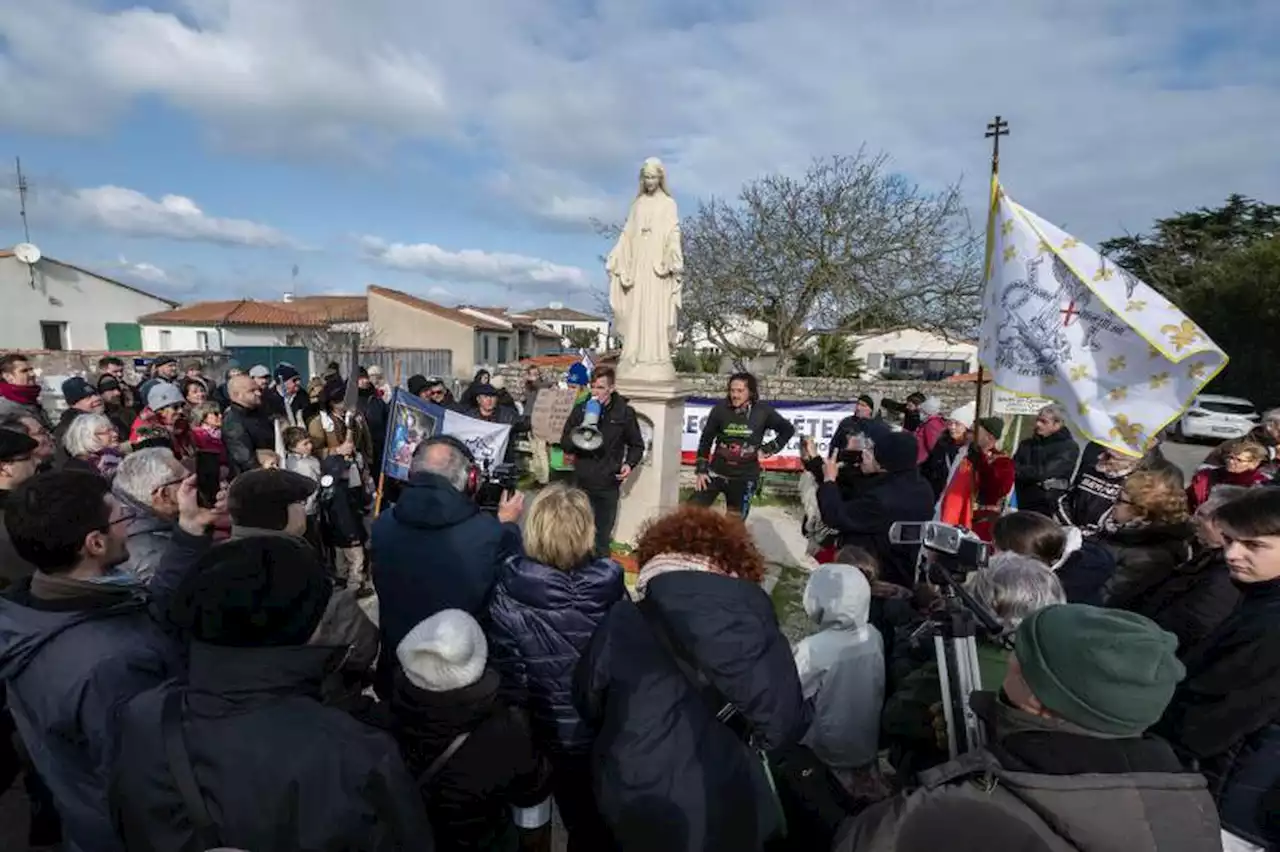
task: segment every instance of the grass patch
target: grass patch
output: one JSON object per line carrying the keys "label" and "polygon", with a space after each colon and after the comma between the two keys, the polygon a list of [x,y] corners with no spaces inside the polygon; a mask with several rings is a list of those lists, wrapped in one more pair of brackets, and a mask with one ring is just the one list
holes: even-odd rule
{"label": "grass patch", "polygon": [[815,626],[805,612],[803,606],[803,594],[809,575],[804,569],[796,566],[781,566],[777,582],[772,593],[772,601],[782,632],[793,645],[816,631]]}

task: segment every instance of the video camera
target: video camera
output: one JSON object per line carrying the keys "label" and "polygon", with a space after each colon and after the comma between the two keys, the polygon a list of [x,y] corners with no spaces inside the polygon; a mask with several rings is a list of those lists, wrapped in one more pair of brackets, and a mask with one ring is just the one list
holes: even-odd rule
{"label": "video camera", "polygon": [[[959,527],[932,521],[928,522],[898,522],[891,525],[888,536],[892,545],[918,545],[921,549],[921,568],[936,565],[946,569],[948,573],[962,578],[969,573],[985,565],[990,555],[988,545],[969,531]],[[930,577],[931,582],[942,584],[940,580]]]}
{"label": "video camera", "polygon": [[477,505],[483,511],[496,514],[504,494],[517,491],[519,475],[517,467],[514,463],[495,463],[486,459],[479,469],[479,481],[474,498]]}

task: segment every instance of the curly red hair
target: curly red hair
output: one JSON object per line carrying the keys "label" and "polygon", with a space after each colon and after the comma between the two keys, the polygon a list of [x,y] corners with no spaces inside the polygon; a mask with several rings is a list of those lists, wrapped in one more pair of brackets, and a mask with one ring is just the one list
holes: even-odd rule
{"label": "curly red hair", "polygon": [[722,571],[758,583],[765,574],[765,561],[740,517],[708,508],[686,505],[648,523],[640,535],[636,552],[638,564],[642,567],[653,558],[662,554],[682,553],[701,557],[709,561]]}

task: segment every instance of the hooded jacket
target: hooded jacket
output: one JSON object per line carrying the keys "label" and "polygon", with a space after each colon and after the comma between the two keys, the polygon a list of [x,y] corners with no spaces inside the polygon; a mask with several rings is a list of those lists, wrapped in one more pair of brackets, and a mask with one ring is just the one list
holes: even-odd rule
{"label": "hooded jacket", "polygon": [[[401,670],[396,673],[390,705],[393,732],[425,804],[440,852],[486,852],[515,848],[515,828],[510,811],[511,807],[530,808],[545,800],[549,793],[549,765],[536,751],[525,713],[502,702],[498,696],[499,676],[490,669],[474,684],[444,692],[430,692],[413,685]],[[469,737],[430,780],[422,784],[421,776],[458,736],[465,733]]]}
{"label": "hooded jacket", "polygon": [[1020,443],[1014,455],[1016,469],[1015,484],[1018,509],[1053,517],[1060,497],[1067,491],[1079,457],[1079,446],[1066,426],[1047,436],[1033,435]]}
{"label": "hooded jacket", "polygon": [[575,455],[575,479],[581,487],[591,490],[615,490],[621,487],[617,475],[624,464],[636,469],[643,458],[645,446],[636,415],[626,398],[615,392],[600,415],[598,426],[603,438],[602,446],[590,452],[579,450],[571,441],[573,431],[583,423],[588,398],[575,405],[563,429],[561,444],[567,452]]}
{"label": "hooded jacket", "polygon": [[421,621],[445,609],[461,609],[487,624],[486,610],[501,568],[506,559],[520,552],[519,526],[500,522],[492,515],[481,512],[473,500],[436,473],[413,473],[395,506],[375,520],[372,535],[372,578],[379,600],[379,624],[382,648],[393,651],[379,656],[377,680],[380,694],[389,695],[392,673],[397,666],[394,651],[406,634]]}
{"label": "hooded jacket", "polygon": [[1193,558],[1177,566],[1162,580],[1133,596],[1124,605],[1125,609],[1147,616],[1162,628],[1178,637],[1179,654],[1185,654],[1203,640],[1235,610],[1241,599],[1240,590],[1233,584],[1222,548],[1202,548]]}
{"label": "hooded jacket", "polygon": [[25,579],[0,600],[0,679],[7,683],[9,708],[37,772],[53,794],[63,825],[68,852],[120,852],[124,849],[111,825],[106,792],[117,754],[118,709],[132,697],[186,671],[183,654],[167,616],[168,602],[185,575],[194,568],[210,541],[180,531],[147,590],[136,583],[103,584],[100,593],[70,600],[46,601],[31,596],[31,579]]}
{"label": "hooded jacket", "polygon": [[623,570],[612,559],[596,559],[572,571],[562,571],[521,556],[508,560],[501,573],[489,609],[490,662],[501,675],[504,694],[528,709],[539,744],[552,751],[580,753],[588,750],[596,732],[582,720],[572,701],[573,672],[593,633],[615,603],[625,596]]}
{"label": "hooded jacket", "polygon": [[129,852],[203,852],[167,760],[162,710],[168,692],[181,689],[180,729],[199,789],[223,846],[260,852],[333,849],[396,852],[433,849],[430,826],[412,780],[391,737],[319,702],[320,683],[341,657],[341,649],[313,645],[255,648],[232,648],[193,642],[190,647],[190,672],[186,686],[167,684],[138,696],[121,713],[120,749],[129,759],[118,761],[111,791],[112,810]]}
{"label": "hooded jacket", "polygon": [[804,741],[824,764],[834,768],[857,769],[875,761],[878,749],[880,718],[884,699],[886,670],[881,634],[869,621],[871,595],[869,582],[858,568],[830,563],[814,569],[803,594],[804,611],[822,630],[800,642],[794,653],[804,698],[814,702],[814,717]]}
{"label": "hooded jacket", "polygon": [[1039,719],[1001,703],[993,693],[977,692],[971,705],[987,726],[989,747],[921,774],[921,787],[869,808],[846,822],[833,848],[837,852],[917,852],[958,848],[957,839],[965,840],[964,849],[1047,850],[1054,852],[1218,852],[1222,847],[1218,815],[1201,775],[1183,770],[1169,746],[1155,738],[1104,739],[1057,721]]}
{"label": "hooded jacket", "polygon": [[[575,676],[575,701],[585,720],[600,731],[593,748],[593,780],[599,811],[624,852],[747,852],[758,850],[776,827],[775,811],[759,758],[715,715],[721,707],[695,687],[659,641],[645,615],[630,601],[615,605],[595,633]],[[795,745],[804,734],[809,722],[791,652],[780,630],[771,601],[757,584],[717,574],[691,570],[660,574],[648,582],[644,604],[666,623],[671,639],[750,722],[770,750]]]}

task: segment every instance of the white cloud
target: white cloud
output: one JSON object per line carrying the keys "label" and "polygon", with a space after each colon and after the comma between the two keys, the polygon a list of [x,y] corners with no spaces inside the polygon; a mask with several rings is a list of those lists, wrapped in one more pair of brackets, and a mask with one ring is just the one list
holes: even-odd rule
{"label": "white cloud", "polygon": [[[273,227],[250,220],[209,216],[189,197],[171,194],[154,199],[136,190],[110,185],[91,188],[66,189],[47,188],[31,201],[31,207],[43,221],[63,229],[80,228],[135,237],[168,239],[226,245],[272,248],[295,246],[294,242],[285,234]],[[0,190],[0,198],[12,198],[15,192]],[[155,275],[162,271],[154,268],[142,273]]]}
{"label": "white cloud", "polygon": [[854,151],[864,142],[893,154],[894,167],[932,186],[966,173],[973,199],[981,200],[987,162],[981,127],[997,111],[1014,123],[1003,167],[1011,193],[1032,208],[1094,240],[1180,208],[1220,202],[1230,191],[1280,198],[1280,164],[1274,156],[1275,115],[1280,114],[1280,7],[1272,0],[1238,0],[1226,6],[1183,0],[1082,0],[1069,6],[1008,0],[949,0],[876,6],[828,0],[673,0],[530,4],[521,0],[422,3],[418,0],[330,0],[318,14],[314,0],[181,0],[177,11],[104,11],[90,0],[0,0],[1,124],[84,133],[116,118],[140,98],[155,98],[199,117],[221,143],[295,154],[303,148],[392,151],[396,142],[427,142],[430,150],[478,155],[485,167],[477,185],[528,216],[571,225],[593,217],[622,218],[640,160],[661,155],[684,210],[705,193],[733,194],[742,182],[765,172],[802,168],[811,156]]}
{"label": "white cloud", "polygon": [[[495,253],[471,249],[451,251],[429,243],[389,243],[376,237],[368,236],[360,238],[361,252],[367,260],[394,269],[419,273],[439,281],[500,286],[541,293],[582,293],[591,290],[591,283],[585,271],[578,267],[557,264],[547,260],[517,254]],[[452,296],[451,292],[445,287],[434,287],[429,294],[435,296]]]}
{"label": "white cloud", "polygon": [[122,255],[118,261],[117,266],[125,275],[134,279],[154,283],[170,283],[171,279],[167,271],[154,264],[146,262],[130,262]]}

